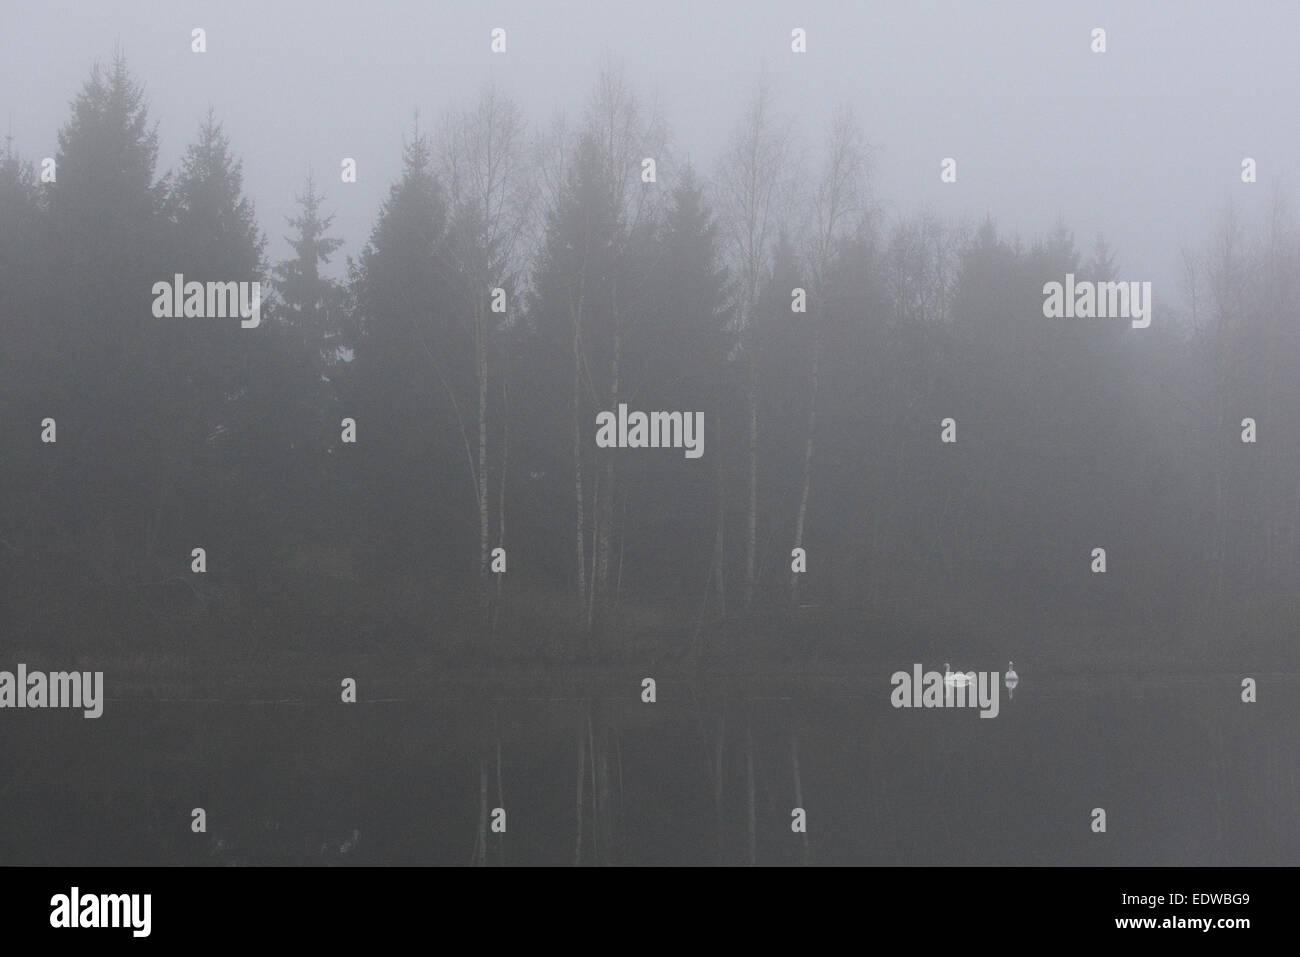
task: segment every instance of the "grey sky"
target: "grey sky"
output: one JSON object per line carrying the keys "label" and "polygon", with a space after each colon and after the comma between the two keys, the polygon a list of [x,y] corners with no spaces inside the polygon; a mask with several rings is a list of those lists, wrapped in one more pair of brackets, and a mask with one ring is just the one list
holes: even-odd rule
{"label": "grey sky", "polygon": [[[118,39],[147,91],[162,139],[161,169],[173,168],[210,102],[232,136],[275,261],[287,255],[283,224],[309,165],[316,169],[346,253],[357,253],[400,163],[400,143],[418,107],[427,126],[493,76],[536,122],[583,105],[603,56],[620,60],[637,88],[657,100],[672,129],[676,151],[709,173],[762,65],[767,65],[781,110],[796,116],[804,141],[814,149],[834,105],[851,101],[875,150],[875,194],[889,217],[929,208],[949,220],[992,213],[1002,230],[1031,238],[1064,219],[1086,252],[1098,230],[1111,240],[1126,278],[1155,280],[1157,322],[1163,290],[1177,282],[1177,244],[1205,239],[1213,218],[1233,196],[1248,210],[1262,206],[1300,152],[1300,127],[1295,123],[1300,76],[1300,4],[1292,2],[1177,3],[905,3],[660,0],[656,2],[459,2],[291,3],[107,0],[94,3],[12,3],[0,49],[0,85],[17,149],[29,159],[54,154],[56,133],[94,58],[107,60]],[[358,159],[359,183],[343,186],[337,176],[343,155]],[[1240,184],[1240,160],[1248,154],[1259,162],[1259,184]],[[958,159],[958,184],[940,184],[939,161],[946,155]],[[508,30],[508,53],[489,53],[489,30],[500,25]],[[1089,52],[1089,33],[1097,25],[1108,30],[1108,53]],[[790,29],[808,30],[808,54],[790,53]],[[190,29],[207,29],[208,53],[190,53]]]}

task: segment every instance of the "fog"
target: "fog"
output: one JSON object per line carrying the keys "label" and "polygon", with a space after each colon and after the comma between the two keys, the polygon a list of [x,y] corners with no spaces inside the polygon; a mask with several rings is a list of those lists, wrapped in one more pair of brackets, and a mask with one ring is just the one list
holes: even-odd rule
{"label": "fog", "polygon": [[[600,62],[613,58],[666,115],[678,155],[709,171],[760,70],[770,71],[779,106],[793,118],[811,152],[834,106],[852,103],[875,150],[874,184],[883,208],[898,215],[925,209],[976,221],[991,212],[1002,228],[1029,239],[1064,221],[1084,246],[1104,232],[1124,267],[1156,281],[1166,303],[1179,295],[1177,249],[1231,198],[1246,207],[1265,202],[1270,184],[1288,182],[1300,145],[1294,114],[1300,67],[1294,52],[1300,9],[1287,1],[1213,4],[1099,2],[1078,9],[1033,2],[977,3],[698,3],[682,0],[637,4],[546,2],[210,3],[112,0],[93,4],[14,4],[1,46],[0,79],[17,152],[28,157],[52,155],[58,124],[90,61],[108,59],[118,41],[146,88],[161,134],[160,167],[174,167],[210,103],[224,123],[247,169],[246,186],[279,259],[287,251],[282,224],[309,166],[319,171],[346,251],[356,253],[369,231],[374,210],[400,171],[401,142],[417,109],[428,123],[492,78],[537,121],[581,108]],[[1238,166],[1243,155],[1258,159],[1261,188],[1241,190]],[[358,181],[338,189],[339,160],[358,158]],[[498,25],[508,30],[508,54],[489,54],[489,31]],[[939,184],[939,160],[959,159],[958,184]],[[808,30],[808,54],[790,54],[790,29]],[[207,29],[208,53],[190,53],[190,30]],[[1090,30],[1108,30],[1107,53],[1090,52]]]}
{"label": "fog", "polygon": [[1297,4],[1193,4],[529,3],[126,3],[11,5],[0,18],[0,96],[8,117],[0,183],[0,864],[686,864],[1281,864],[1299,854],[1300,692],[1300,218],[1296,211]]}

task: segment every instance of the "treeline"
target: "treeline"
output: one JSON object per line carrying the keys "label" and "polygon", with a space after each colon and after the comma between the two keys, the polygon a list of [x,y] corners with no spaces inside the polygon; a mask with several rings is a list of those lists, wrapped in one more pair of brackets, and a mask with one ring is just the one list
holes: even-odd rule
{"label": "treeline", "polygon": [[[1294,220],[1280,200],[1257,226],[1228,214],[1185,252],[1185,289],[1156,288],[1154,323],[1043,318],[1043,283],[1064,279],[1141,280],[1144,261],[1118,264],[1102,240],[1084,254],[1064,227],[1031,244],[924,216],[887,220],[872,198],[869,151],[858,120],[844,108],[805,160],[791,122],[760,89],[714,169],[697,171],[670,152],[668,128],[617,70],[605,69],[576,117],[537,128],[496,88],[405,138],[403,168],[343,282],[329,277],[342,240],[333,234],[324,184],[308,177],[286,228],[293,257],[271,264],[234,144],[209,112],[177,170],[158,171],[158,141],[141,89],[121,59],[91,72],[59,134],[53,183],[7,146],[0,171],[0,450],[0,559],[5,634],[17,648],[176,649],[187,654],[419,649],[446,655],[607,657],[662,647],[709,654],[872,655],[917,637],[945,649],[1007,648],[1018,657],[1111,654],[1118,639],[1152,659],[1282,654],[1300,570],[1300,335],[1294,318],[1300,257]],[[153,318],[151,286],[180,272],[188,280],[262,282],[263,321]],[[704,412],[704,454],[596,447],[597,412],[628,409]],[[1244,418],[1256,421],[1257,442],[1242,442]],[[206,550],[206,572],[191,571],[196,547]],[[807,572],[793,571],[793,549],[805,549]]]}

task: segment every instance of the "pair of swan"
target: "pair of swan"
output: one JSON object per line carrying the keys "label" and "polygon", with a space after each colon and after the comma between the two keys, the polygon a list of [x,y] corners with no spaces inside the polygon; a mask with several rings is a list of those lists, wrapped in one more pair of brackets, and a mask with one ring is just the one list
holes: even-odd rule
{"label": "pair of swan", "polygon": [[957,687],[964,687],[974,683],[974,673],[952,672],[949,663],[945,661],[944,668],[944,684]]}
{"label": "pair of swan", "polygon": [[341,858],[352,854],[356,849],[359,843],[360,834],[359,829],[354,828],[351,832],[351,837],[340,839],[335,838],[327,839],[320,847],[319,856],[323,858]]}
{"label": "pair of swan", "polygon": [[[944,684],[955,687],[966,687],[975,683],[975,676],[973,672],[952,672],[949,662],[944,663]],[[1004,678],[1004,682],[1009,694],[1013,695],[1014,691],[1019,681],[1018,675],[1014,669],[1014,661],[1009,661],[1007,670]]]}

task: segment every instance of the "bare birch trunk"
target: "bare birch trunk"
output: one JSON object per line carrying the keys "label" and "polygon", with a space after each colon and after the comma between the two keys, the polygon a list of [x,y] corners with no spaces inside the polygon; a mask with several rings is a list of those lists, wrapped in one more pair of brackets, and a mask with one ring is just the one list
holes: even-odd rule
{"label": "bare birch trunk", "polygon": [[[609,592],[610,572],[610,558],[614,501],[615,459],[613,455],[607,455],[605,461],[604,484],[599,525],[598,566],[596,577],[597,581],[599,620],[603,620]],[[615,313],[614,352],[611,369],[611,409],[618,409],[621,339]]]}
{"label": "bare birch trunk", "polygon": [[478,462],[477,479],[480,551],[480,568],[479,583],[481,610],[486,621],[489,601],[488,583],[490,534],[488,500],[488,441],[487,428],[488,410],[487,405],[488,379],[485,308],[481,305],[477,308],[476,351],[476,363],[478,378]]}
{"label": "bare birch trunk", "polygon": [[577,605],[580,621],[585,624],[585,611],[587,591],[586,571],[583,485],[582,481],[581,428],[580,414],[581,404],[581,376],[580,319],[576,311],[572,315],[573,347],[573,389],[572,402],[573,446],[575,477],[575,497],[576,505],[575,534],[577,554]]}
{"label": "bare birch trunk", "polygon": [[[795,547],[802,547],[810,491],[812,462],[813,458],[819,382],[819,372],[821,345],[821,331],[819,326],[814,332],[809,411],[800,500],[796,519],[794,541]],[[790,592],[792,604],[797,600],[800,573],[792,571]]]}
{"label": "bare birch trunk", "polygon": [[[498,546],[506,549],[506,494],[509,454],[509,421],[510,415],[505,370],[503,366],[502,383],[502,445],[498,506]],[[496,598],[492,610],[491,634],[495,638],[500,610],[502,590],[504,575],[497,575],[495,583]]]}
{"label": "bare birch trunk", "polygon": [[715,469],[716,485],[715,491],[716,506],[715,583],[718,606],[718,617],[725,622],[726,613],[725,576],[724,572],[725,562],[725,526],[726,506],[724,478],[721,456],[718,456]]}
{"label": "bare birch trunk", "polygon": [[751,609],[755,589],[757,530],[757,485],[758,433],[757,358],[754,351],[756,347],[750,342],[747,396],[748,414],[748,466],[749,470],[747,527],[746,536],[746,571],[745,612]]}

